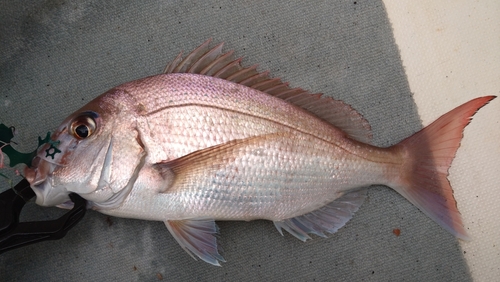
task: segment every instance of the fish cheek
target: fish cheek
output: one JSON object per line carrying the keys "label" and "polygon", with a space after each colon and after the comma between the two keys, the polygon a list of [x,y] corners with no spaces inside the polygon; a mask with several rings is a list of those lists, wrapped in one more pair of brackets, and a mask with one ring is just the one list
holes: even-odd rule
{"label": "fish cheek", "polygon": [[95,148],[99,148],[98,144],[92,144],[89,146],[81,146],[85,144],[77,144],[69,157],[65,166],[61,166],[54,171],[52,176],[53,180],[53,187],[64,186],[68,192],[72,192],[80,194],[84,194],[93,192],[97,189],[97,185],[105,153],[106,153],[106,146],[97,151]]}
{"label": "fish cheek", "polygon": [[103,166],[99,181],[99,188],[110,188],[113,194],[123,193],[128,194],[132,188],[144,163],[146,153],[141,140],[139,134],[136,130],[132,130],[128,133],[116,134],[112,137],[104,159]]}
{"label": "fish cheek", "polygon": [[90,144],[84,148],[80,148],[79,152],[75,157],[71,165],[56,172],[57,175],[54,184],[58,186],[62,185],[66,187],[67,191],[77,193],[84,198],[93,203],[94,209],[113,209],[119,207],[127,197],[134,185],[140,170],[144,164],[145,152],[142,146],[135,141],[135,136],[126,138],[120,134],[115,134],[108,141],[102,140],[98,142]]}

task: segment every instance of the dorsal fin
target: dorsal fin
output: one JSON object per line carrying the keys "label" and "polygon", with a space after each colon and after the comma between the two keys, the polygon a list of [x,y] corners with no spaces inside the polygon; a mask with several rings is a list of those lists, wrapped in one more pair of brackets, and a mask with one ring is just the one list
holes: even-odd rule
{"label": "dorsal fin", "polygon": [[371,127],[366,119],[349,105],[340,100],[336,100],[330,97],[322,97],[321,93],[312,94],[307,91],[300,88],[290,88],[287,82],[283,82],[278,78],[271,78],[268,71],[260,72],[256,71],[257,65],[246,67],[241,66],[241,58],[234,59],[233,55],[233,51],[222,53],[223,42],[209,50],[210,38],[183,59],[182,58],[182,52],[170,63],[165,68],[164,73],[193,73],[216,77],[244,85],[258,90],[286,101],[302,108],[314,114],[342,130],[352,138],[369,144],[371,140]]}

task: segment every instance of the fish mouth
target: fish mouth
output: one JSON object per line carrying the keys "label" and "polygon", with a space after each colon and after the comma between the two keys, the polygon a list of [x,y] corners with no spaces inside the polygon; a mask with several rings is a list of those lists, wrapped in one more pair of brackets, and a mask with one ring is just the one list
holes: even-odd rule
{"label": "fish mouth", "polygon": [[36,195],[36,203],[41,206],[54,206],[62,204],[70,200],[68,191],[62,187],[53,185],[53,181],[52,174],[59,165],[54,163],[49,162],[36,156],[33,161],[33,168],[25,168],[25,176]]}

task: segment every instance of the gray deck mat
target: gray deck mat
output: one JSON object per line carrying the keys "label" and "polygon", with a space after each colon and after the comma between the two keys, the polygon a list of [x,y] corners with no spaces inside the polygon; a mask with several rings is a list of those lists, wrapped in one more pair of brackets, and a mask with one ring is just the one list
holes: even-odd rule
{"label": "gray deck mat", "polygon": [[[98,95],[118,84],[161,72],[167,62],[175,57],[180,50],[190,51],[209,38],[227,43],[225,50],[234,49],[247,65],[260,63],[260,70],[270,70],[273,76],[280,77],[296,86],[342,99],[360,111],[372,124],[375,144],[385,146],[395,143],[419,129],[421,125],[404,72],[382,1],[271,1],[143,1],[40,1],[2,1],[0,12],[0,123],[15,125],[19,133],[16,139],[23,149],[30,149],[38,136],[52,130],[68,115]],[[221,242],[227,262],[218,267],[195,261],[181,249],[162,223],[108,217],[92,210],[63,240],[42,243],[0,254],[0,280],[7,281],[135,281],[156,281],[160,279],[172,281],[362,281],[469,281],[470,277],[460,247],[455,239],[394,191],[384,187],[372,187],[366,202],[346,226],[326,239],[316,237],[305,244],[286,233],[283,238],[268,221],[240,222],[219,222]],[[23,214],[23,218],[50,218],[61,212],[55,208],[41,208],[32,203]],[[401,236],[395,236],[392,231],[397,228],[401,230]],[[9,186],[2,179],[0,191]]]}

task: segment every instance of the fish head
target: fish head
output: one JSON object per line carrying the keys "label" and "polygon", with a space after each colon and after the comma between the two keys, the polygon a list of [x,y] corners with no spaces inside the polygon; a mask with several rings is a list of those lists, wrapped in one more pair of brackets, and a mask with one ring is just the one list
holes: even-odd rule
{"label": "fish head", "polygon": [[145,152],[136,127],[136,116],[129,105],[133,103],[129,94],[122,90],[112,89],[89,103],[66,118],[52,135],[49,142],[41,147],[32,163],[32,167],[25,169],[25,175],[36,195],[36,203],[42,206],[55,206],[70,203],[69,194],[76,193],[93,203],[100,204],[104,206],[111,201],[118,206],[123,197],[118,200],[116,196],[132,186],[144,161]]}

